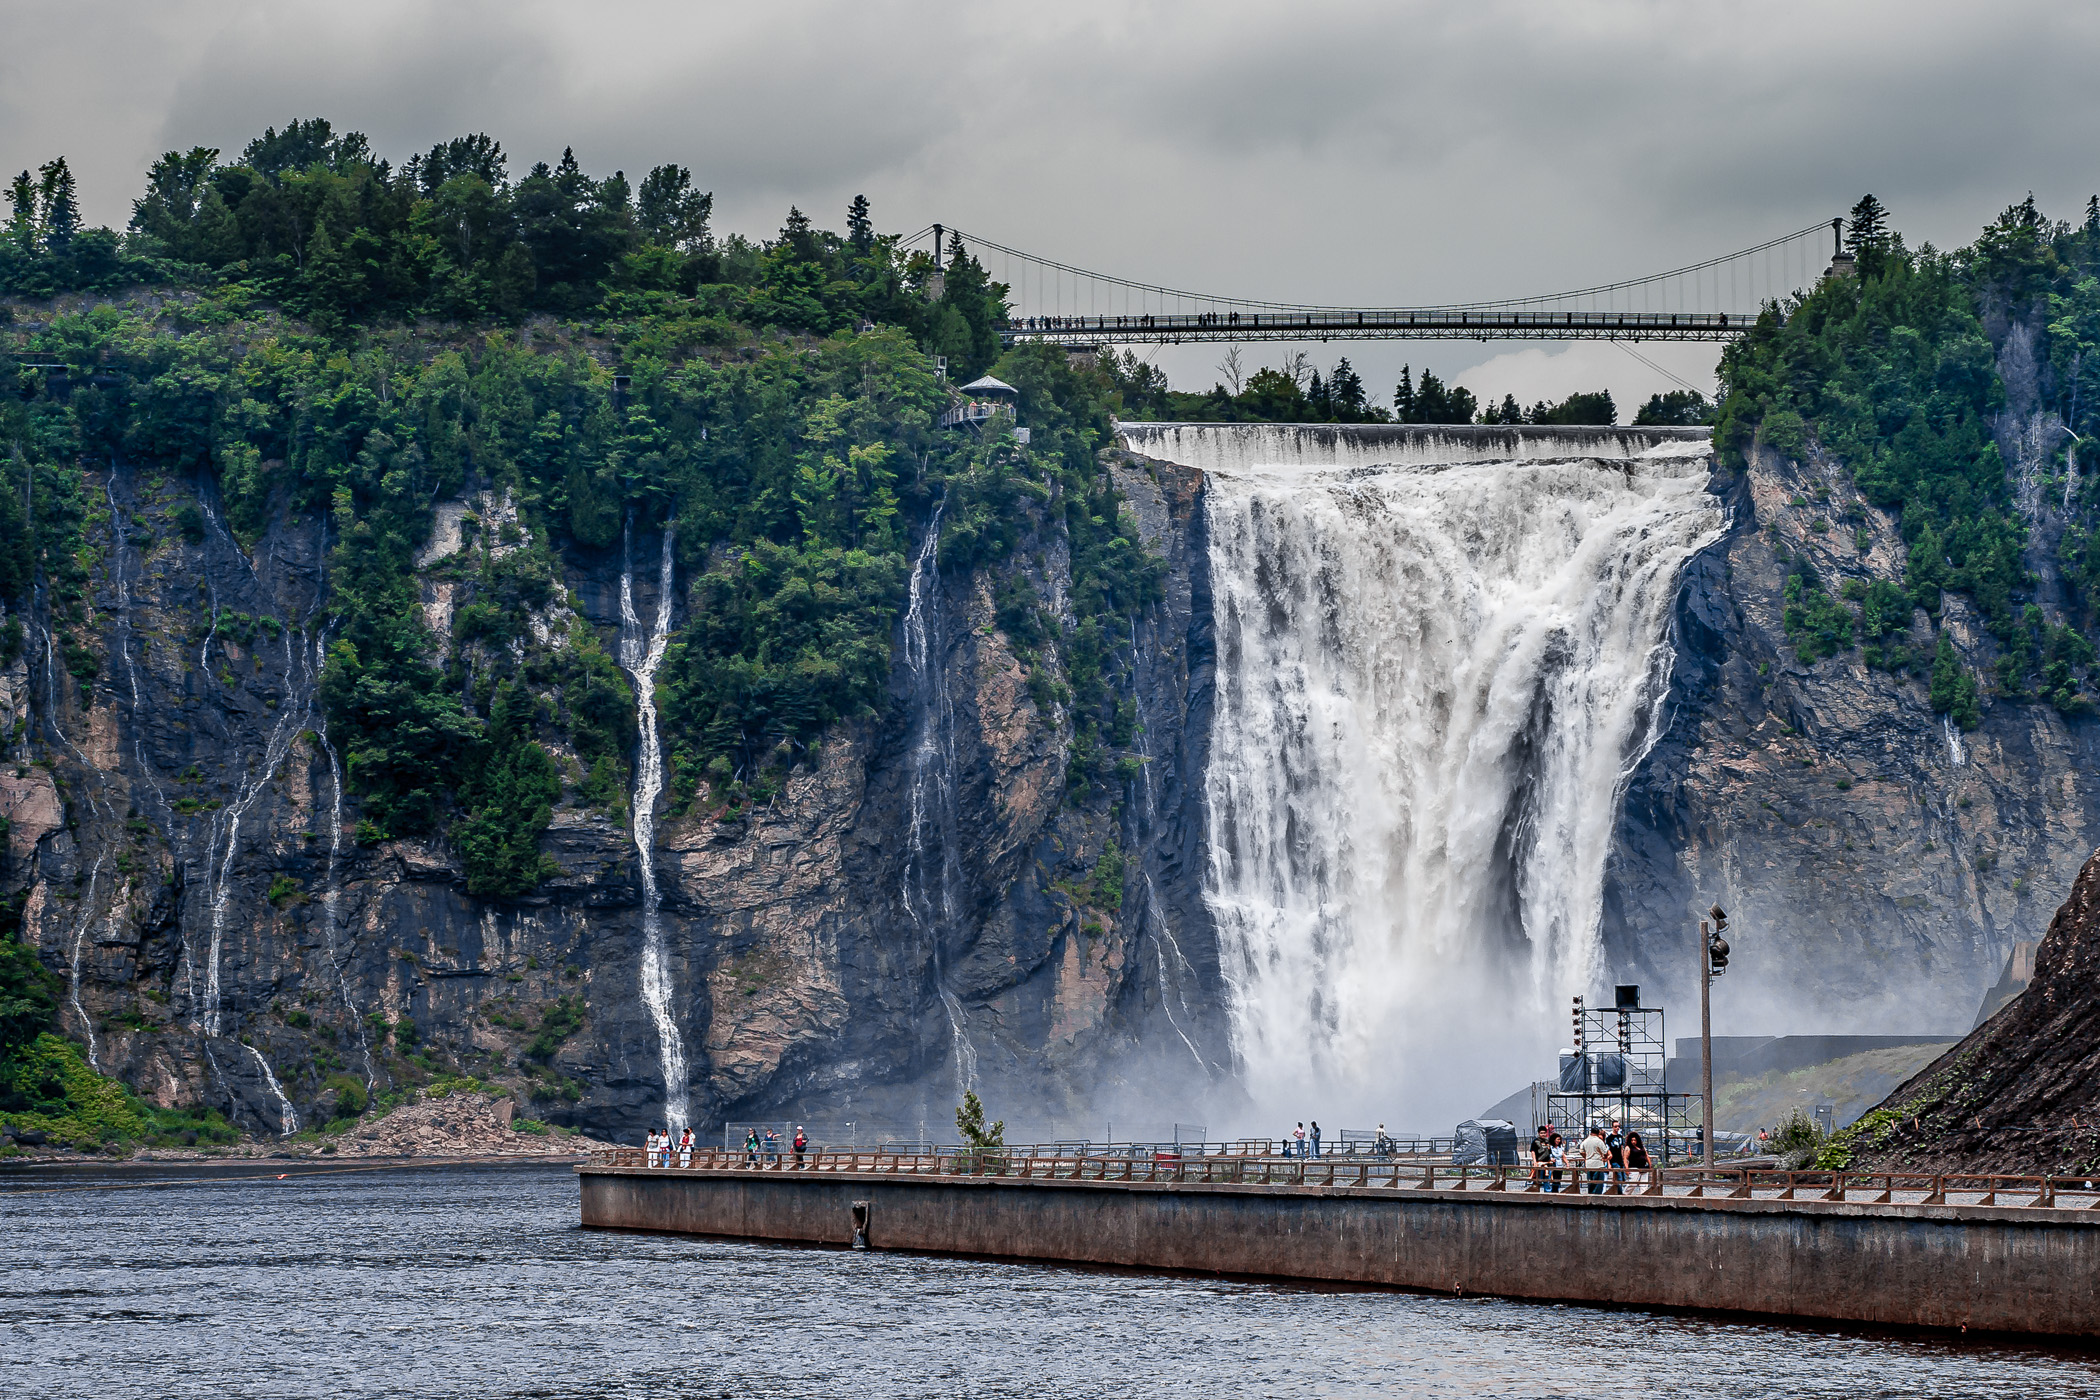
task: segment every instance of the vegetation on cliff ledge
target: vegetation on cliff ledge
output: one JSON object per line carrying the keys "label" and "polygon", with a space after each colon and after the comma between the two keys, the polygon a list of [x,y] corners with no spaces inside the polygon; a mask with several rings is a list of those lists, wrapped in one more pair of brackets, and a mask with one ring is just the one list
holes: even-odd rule
{"label": "vegetation on cliff ledge", "polygon": [[[1948,592],[1968,599],[1996,646],[1992,694],[2004,700],[2043,700],[2069,715],[2093,709],[2093,637],[2100,620],[2100,489],[2091,439],[2100,429],[2100,200],[2089,203],[2082,224],[2051,223],[2027,200],[2006,210],[1971,247],[1953,253],[1907,248],[1870,195],[1854,209],[1848,237],[1858,276],[1828,278],[1784,307],[1768,306],[1752,332],[1725,353],[1716,441],[1725,462],[1738,465],[1758,446],[1800,461],[1834,463],[1867,502],[1895,513],[1907,552],[1899,578],[1856,576],[1834,585],[1803,558],[1788,558],[1785,626],[1803,660],[1813,662],[1859,646],[1869,666],[1931,675],[1931,704],[1969,728],[1980,722],[1979,687],[1942,635],[1922,645],[1905,643],[1917,609],[1938,629]],[[2008,462],[2003,444],[2017,439],[2020,460]]]}

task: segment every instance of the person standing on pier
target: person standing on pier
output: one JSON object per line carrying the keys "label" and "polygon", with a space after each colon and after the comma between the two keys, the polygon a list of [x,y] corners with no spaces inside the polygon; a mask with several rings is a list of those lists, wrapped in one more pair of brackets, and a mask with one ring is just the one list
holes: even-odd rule
{"label": "person standing on pier", "polygon": [[688,1125],[682,1132],[679,1141],[679,1164],[681,1168],[690,1168],[691,1160],[694,1144],[694,1137],[691,1129]]}
{"label": "person standing on pier", "polygon": [[747,1130],[747,1136],[745,1142],[745,1148],[748,1162],[754,1166],[760,1163],[760,1142],[757,1129],[754,1127]]}
{"label": "person standing on pier", "polygon": [[1553,1158],[1551,1141],[1552,1129],[1550,1123],[1539,1127],[1530,1145],[1531,1164],[1530,1185],[1534,1191],[1549,1192],[1553,1190],[1551,1167]]}
{"label": "person standing on pier", "polygon": [[1589,1194],[1604,1194],[1606,1169],[1612,1154],[1598,1125],[1592,1125],[1580,1148],[1581,1161],[1586,1175]]}
{"label": "person standing on pier", "polygon": [[798,1125],[792,1144],[797,1169],[803,1166],[808,1144],[805,1128]]}
{"label": "person standing on pier", "polygon": [[1311,1124],[1310,1135],[1311,1158],[1316,1159],[1320,1158],[1321,1130],[1315,1119]]}

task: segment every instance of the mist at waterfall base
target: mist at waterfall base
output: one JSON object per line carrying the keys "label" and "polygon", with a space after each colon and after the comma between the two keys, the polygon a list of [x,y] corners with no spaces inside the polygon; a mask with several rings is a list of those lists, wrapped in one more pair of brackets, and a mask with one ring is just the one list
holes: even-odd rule
{"label": "mist at waterfall base", "polygon": [[1604,869],[1624,778],[1649,744],[1668,675],[1667,618],[1683,562],[1720,533],[1724,516],[1707,490],[1710,446],[1694,435],[1126,425],[1132,451],[1207,471],[1206,518],[1217,649],[1216,704],[1205,777],[1210,867],[1206,896],[1218,931],[1237,1067],[1242,1131],[1268,1136],[1312,1116],[1335,1126],[1443,1129],[1547,1071],[1566,1030],[1568,998],[1608,983],[1599,939]]}

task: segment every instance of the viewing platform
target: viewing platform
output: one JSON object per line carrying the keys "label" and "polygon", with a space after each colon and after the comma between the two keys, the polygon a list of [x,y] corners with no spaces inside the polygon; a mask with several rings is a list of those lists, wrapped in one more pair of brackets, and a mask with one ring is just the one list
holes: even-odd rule
{"label": "viewing platform", "polygon": [[2100,1179],[1678,1168],[1658,1171],[1612,1195],[1572,1189],[1545,1191],[1528,1166],[1458,1166],[1432,1159],[1284,1158],[1267,1155],[1073,1155],[1023,1147],[991,1152],[822,1151],[752,1162],[744,1151],[696,1150],[689,1166],[649,1166],[641,1149],[619,1148],[579,1167],[583,1226],[935,1253],[1385,1285],[1441,1293],[1820,1319],[1965,1331],[2083,1337],[2100,1336]]}

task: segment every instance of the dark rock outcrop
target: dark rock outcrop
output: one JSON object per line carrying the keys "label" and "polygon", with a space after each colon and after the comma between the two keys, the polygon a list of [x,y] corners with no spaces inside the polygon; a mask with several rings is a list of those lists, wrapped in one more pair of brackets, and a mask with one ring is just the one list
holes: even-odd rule
{"label": "dark rock outcrop", "polygon": [[2100,851],[2085,864],[2037,950],[2034,977],[2027,989],[1968,1037],[1903,1085],[1859,1124],[1853,1137],[1853,1165],[1885,1170],[2013,1174],[2092,1174],[2100,1169]]}

